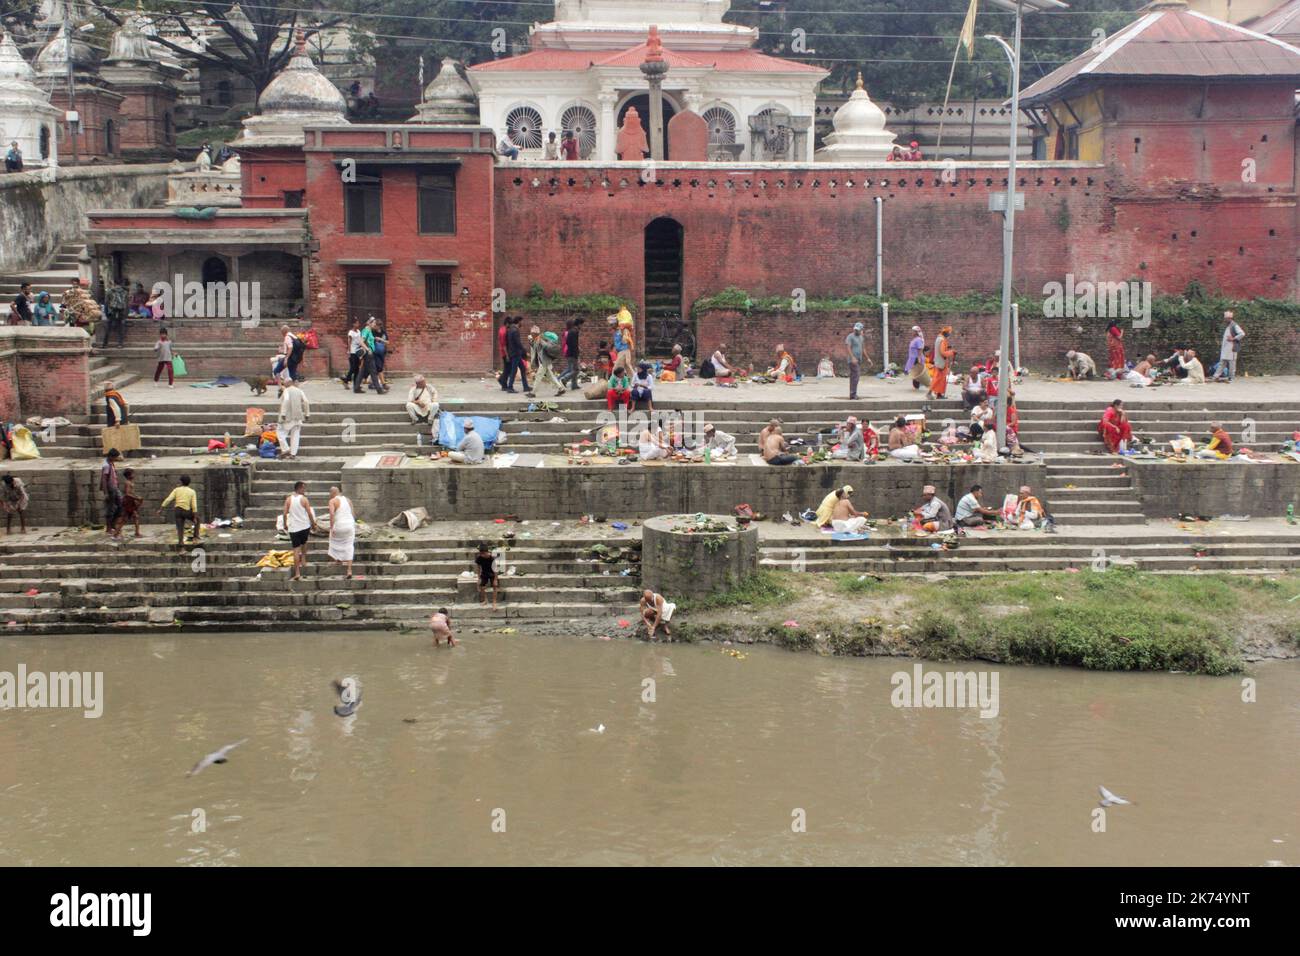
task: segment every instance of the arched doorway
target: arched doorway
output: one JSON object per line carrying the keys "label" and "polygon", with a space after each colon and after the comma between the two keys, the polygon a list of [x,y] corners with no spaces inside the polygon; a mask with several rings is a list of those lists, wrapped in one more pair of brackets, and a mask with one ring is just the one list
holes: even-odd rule
{"label": "arched doorway", "polygon": [[645,229],[644,238],[645,283],[644,299],[645,303],[644,327],[645,351],[649,357],[666,357],[671,355],[673,344],[682,345],[684,355],[693,356],[695,351],[695,334],[691,322],[683,317],[683,226],[673,218],[654,219]]}
{"label": "arched doorway", "polygon": [[205,286],[214,283],[225,283],[228,279],[228,267],[224,260],[214,256],[205,260],[202,265],[202,281]]}
{"label": "arched doorway", "polygon": [[[627,112],[630,107],[636,108],[646,135],[647,144],[651,141],[649,121],[649,93],[643,93],[628,99],[621,107],[618,114],[617,127],[621,129]],[[671,155],[668,151],[668,134],[667,129],[669,120],[676,114],[677,110],[671,99],[666,94],[663,99],[664,144],[665,156]]]}

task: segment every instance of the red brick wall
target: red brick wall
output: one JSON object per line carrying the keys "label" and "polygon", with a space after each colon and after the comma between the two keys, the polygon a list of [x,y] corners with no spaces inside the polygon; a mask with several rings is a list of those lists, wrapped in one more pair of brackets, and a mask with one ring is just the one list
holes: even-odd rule
{"label": "red brick wall", "polygon": [[[387,365],[394,370],[436,373],[481,371],[493,365],[492,313],[494,232],[492,188],[494,158],[489,152],[472,152],[466,134],[409,129],[408,149],[464,148],[454,156],[461,161],[456,178],[456,234],[448,236],[419,235],[415,166],[384,166],[381,236],[347,235],[343,227],[343,183],[335,160],[354,156],[364,166],[365,154],[353,151],[384,144],[384,129],[357,129],[324,132],[327,151],[306,153],[312,236],[320,245],[311,262],[312,320],[337,369],[346,367],[346,332],[348,325],[348,278],[352,273],[385,277],[386,319],[393,351]],[[431,271],[450,271],[453,307],[432,309],[425,306],[424,275]],[[458,265],[445,269],[418,266],[417,261],[456,261]],[[385,265],[341,265],[338,260],[387,260]]]}
{"label": "red brick wall", "polygon": [[[1138,84],[1108,87],[1104,94],[1104,146],[1106,163],[1125,168],[1132,180],[1153,183],[1212,183],[1225,194],[1258,192],[1271,186],[1284,194],[1292,191],[1295,130],[1294,111],[1294,83],[1284,81],[1270,84]],[[1243,180],[1245,159],[1253,160],[1253,183]]]}
{"label": "red brick wall", "polygon": [[[658,181],[642,182],[635,169],[567,170],[501,168],[496,185],[498,283],[512,294],[523,294],[533,282],[564,294],[611,293],[644,301],[643,229],[658,216],[670,216],[684,225],[684,310],[700,297],[733,285],[757,294],[787,295],[796,287],[815,293],[872,291],[875,283],[875,197],[884,197],[884,288],[891,294],[991,291],[1001,286],[1001,217],[987,211],[988,196],[1006,187],[995,168],[957,168],[958,183],[942,183],[940,169],[900,177],[887,170],[768,170],[732,175],[716,169],[660,169]],[[1118,181],[1116,172],[1099,166],[1029,166],[1020,178],[1028,208],[1017,216],[1016,286],[1023,294],[1042,296],[1044,285],[1072,273],[1081,281],[1151,280],[1155,294],[1181,293],[1192,280],[1240,297],[1288,298],[1295,294],[1296,208],[1294,193],[1269,192],[1267,184],[1193,191],[1174,185],[1135,186]]]}
{"label": "red brick wall", "polygon": [[171,149],[174,145],[174,124],[172,141],[168,141],[166,114],[174,111],[178,94],[175,88],[169,85],[157,86],[115,84],[114,88],[125,97],[121,110],[122,115],[127,118],[120,135],[120,147],[123,152],[136,151],[159,152]]}
{"label": "red brick wall", "polygon": [[9,348],[9,343],[5,343],[4,347],[0,354],[0,422],[21,421],[21,411],[16,370],[17,354]]}
{"label": "red brick wall", "polygon": [[[80,85],[76,91],[76,107],[79,117],[76,137],[78,162],[86,162],[92,159],[104,160],[120,156],[123,117],[120,111],[123,97],[106,89],[95,87],[87,88]],[[71,165],[73,156],[71,128],[67,123],[62,123],[62,138],[58,143],[60,163]],[[65,112],[69,109],[70,98],[65,83],[57,83],[51,91],[50,101],[53,106]],[[117,134],[112,155],[106,152],[105,126],[110,119],[114,124]]]}
{"label": "red brick wall", "polygon": [[29,326],[0,329],[0,374],[4,375],[5,383],[0,384],[0,418],[7,420],[23,420],[32,416],[78,416],[86,414],[89,389],[89,336],[77,329],[34,329]]}
{"label": "red brick wall", "polygon": [[239,149],[242,194],[241,205],[246,208],[285,208],[284,195],[285,191],[301,191],[306,189],[306,177],[302,150],[295,147],[261,147],[241,145]]}

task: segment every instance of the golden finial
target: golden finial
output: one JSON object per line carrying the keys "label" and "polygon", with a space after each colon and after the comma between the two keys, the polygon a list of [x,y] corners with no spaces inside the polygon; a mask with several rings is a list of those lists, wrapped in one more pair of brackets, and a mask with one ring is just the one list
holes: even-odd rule
{"label": "golden finial", "polygon": [[864,80],[863,75],[861,71],[860,70],[857,74],[855,90],[864,90]]}

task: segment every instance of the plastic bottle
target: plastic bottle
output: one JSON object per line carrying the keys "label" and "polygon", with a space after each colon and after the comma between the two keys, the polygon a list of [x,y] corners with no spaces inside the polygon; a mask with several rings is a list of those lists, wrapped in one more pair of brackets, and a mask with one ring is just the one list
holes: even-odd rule
{"label": "plastic bottle", "polygon": [[704,450],[703,460],[705,464],[711,464],[711,450],[708,446]]}
{"label": "plastic bottle", "polygon": [[1295,508],[1294,504],[1288,504],[1286,512],[1288,524],[1296,524],[1295,513]]}

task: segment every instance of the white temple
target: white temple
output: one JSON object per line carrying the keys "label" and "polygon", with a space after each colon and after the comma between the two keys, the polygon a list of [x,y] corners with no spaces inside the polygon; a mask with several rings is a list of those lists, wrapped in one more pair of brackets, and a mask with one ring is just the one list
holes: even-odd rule
{"label": "white temple", "polygon": [[753,49],[759,34],[754,28],[722,22],[731,0],[556,0],[554,21],[533,26],[529,53],[471,66],[467,75],[478,96],[481,122],[521,147],[525,158],[540,158],[548,132],[574,131],[584,160],[614,161],[618,128],[629,105],[646,118],[647,82],[640,70],[651,24],[658,26],[669,70],[664,82],[665,122],[678,111],[691,110],[703,116],[710,128],[710,156],[752,162],[807,162],[813,159],[813,121],[817,88],[829,72],[806,63],[769,56]]}
{"label": "white temple", "polygon": [[895,135],[886,129],[886,117],[883,110],[872,101],[865,89],[862,74],[859,72],[855,90],[846,103],[837,110],[833,118],[834,132],[825,136],[825,146],[815,154],[818,161],[843,163],[848,162],[862,162],[871,163],[884,161],[895,144]]}
{"label": "white temple", "polygon": [[25,61],[9,33],[0,32],[0,154],[8,150],[12,141],[17,141],[23,155],[25,168],[57,167],[57,129],[63,118],[63,111],[51,105],[49,94],[34,84],[35,70]]}

